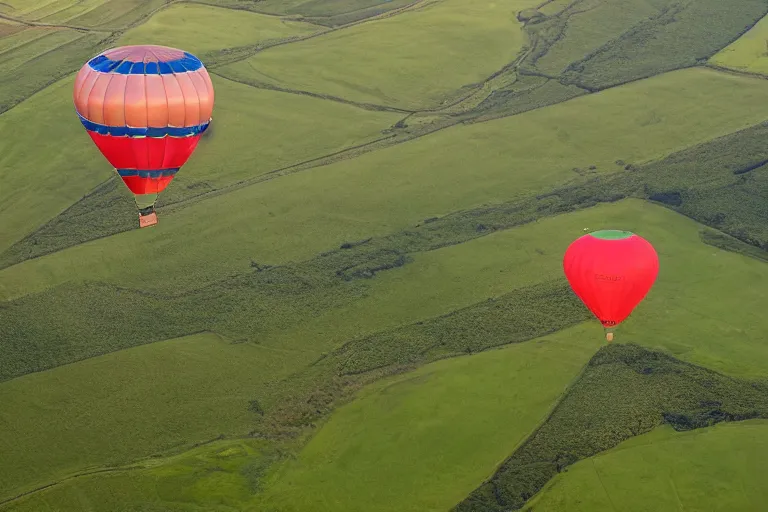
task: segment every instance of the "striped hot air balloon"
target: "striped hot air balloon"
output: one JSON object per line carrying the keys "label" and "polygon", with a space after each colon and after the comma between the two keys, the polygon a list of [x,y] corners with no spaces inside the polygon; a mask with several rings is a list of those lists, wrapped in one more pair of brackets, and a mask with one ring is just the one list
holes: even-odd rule
{"label": "striped hot air balloon", "polygon": [[99,54],[82,67],[76,78],[73,95],[77,112],[89,135],[135,197],[142,227],[155,224],[157,220],[154,207],[158,194],[164,190],[195,149],[201,136],[210,124],[214,98],[213,87],[209,76],[201,61],[190,53],[164,46],[142,45],[114,48]]}

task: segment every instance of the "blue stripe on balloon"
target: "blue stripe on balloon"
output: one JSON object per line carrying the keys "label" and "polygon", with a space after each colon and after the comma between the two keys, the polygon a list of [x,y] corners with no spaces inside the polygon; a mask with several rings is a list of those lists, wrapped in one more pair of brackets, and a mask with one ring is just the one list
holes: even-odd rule
{"label": "blue stripe on balloon", "polygon": [[184,73],[190,71],[195,71],[203,67],[202,62],[196,57],[188,52],[184,52],[184,58],[166,62],[160,62],[136,63],[129,61],[118,60],[116,61],[109,58],[104,55],[100,55],[90,60],[88,64],[94,70],[105,73],[114,72],[120,74],[161,75],[175,73]]}
{"label": "blue stripe on balloon", "polygon": [[173,176],[179,171],[179,168],[170,168],[172,169],[150,170],[117,169],[118,174],[122,177],[133,177],[137,176],[141,178],[157,178]]}
{"label": "blue stripe on balloon", "polygon": [[109,135],[117,137],[137,137],[162,138],[167,136],[171,137],[180,138],[198,135],[203,133],[208,127],[210,122],[188,127],[167,127],[159,128],[155,127],[139,128],[124,126],[111,126],[99,124],[90,121],[78,114],[82,123],[86,130],[103,135]]}

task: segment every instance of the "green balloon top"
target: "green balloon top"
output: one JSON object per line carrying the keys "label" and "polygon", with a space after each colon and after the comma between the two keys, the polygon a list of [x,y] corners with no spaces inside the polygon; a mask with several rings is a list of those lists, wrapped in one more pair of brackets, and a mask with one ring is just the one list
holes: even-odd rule
{"label": "green balloon top", "polygon": [[607,240],[614,240],[625,239],[633,236],[633,232],[618,230],[601,230],[589,234],[597,238]]}

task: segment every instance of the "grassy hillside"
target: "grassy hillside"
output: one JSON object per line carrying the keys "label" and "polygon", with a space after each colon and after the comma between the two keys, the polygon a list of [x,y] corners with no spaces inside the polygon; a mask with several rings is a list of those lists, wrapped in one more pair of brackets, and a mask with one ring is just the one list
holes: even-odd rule
{"label": "grassy hillside", "polygon": [[[400,436],[389,437],[394,427],[387,428],[383,438],[368,443],[379,427],[388,423],[376,420],[378,407],[364,394],[357,404],[355,419],[344,420],[343,408],[305,449],[306,459],[279,471],[275,477],[274,490],[270,487],[266,494],[269,498],[261,506],[275,506],[278,510],[325,509],[331,506],[323,501],[329,494],[336,497],[333,506],[354,508],[356,492],[378,492],[374,482],[382,482],[380,504],[397,502],[400,507],[419,509],[449,507],[451,503],[443,503],[454,489],[440,483],[443,476],[452,472],[449,461],[444,458],[446,448],[436,451],[434,466],[428,457],[411,457],[415,450]],[[677,221],[674,214],[654,206],[646,210],[629,207],[624,211],[618,206],[598,208],[537,223],[538,230],[549,233],[554,245],[558,233],[577,231],[577,227],[611,219],[612,224],[644,226],[644,232],[660,249],[666,271],[649,298],[619,333],[619,338],[674,350],[686,359],[696,359],[697,353],[715,353],[743,338],[742,332],[714,327],[721,347],[709,346],[693,350],[705,336],[697,329],[713,329],[714,324],[702,324],[700,318],[709,314],[700,303],[688,300],[702,293],[694,287],[701,275],[713,275],[709,288],[723,290],[721,286],[738,275],[749,276],[748,267],[763,273],[757,280],[764,280],[765,264],[716,250],[714,256],[727,258],[723,264],[734,269],[732,274],[723,275],[710,264],[712,250],[697,240],[697,228],[689,221]],[[583,411],[604,411],[606,418],[594,422],[594,431],[568,423],[551,432],[552,438],[571,442],[566,433],[585,432],[587,446],[593,446],[605,438],[604,432],[622,428],[625,436],[634,435],[638,417],[652,427],[665,419],[661,413],[676,411],[683,413],[698,406],[700,401],[731,400],[723,408],[730,414],[752,414],[753,409],[768,415],[768,392],[752,390],[749,382],[719,376],[708,370],[673,361],[667,356],[661,356],[671,367],[660,367],[659,372],[639,372],[650,380],[630,386],[619,385],[632,376],[621,373],[622,361],[606,361],[594,379],[585,377],[583,388],[566,398],[559,410],[565,410],[573,404],[572,421],[585,421],[594,416]],[[388,364],[416,363],[428,358],[458,352],[461,348],[453,343],[462,339],[468,352],[484,348],[495,339],[515,340],[511,335],[491,326],[493,316],[482,318],[476,310],[459,321],[449,317],[399,330],[346,346],[323,363],[336,365],[341,374],[365,371]],[[431,408],[427,409],[434,424],[446,426],[457,436],[476,419],[471,410],[480,399],[471,400],[445,399],[445,417]],[[752,375],[765,376],[768,364],[765,353],[755,360],[756,354],[742,345],[717,361],[726,370],[739,373],[747,363],[747,359],[732,360],[727,357],[740,351],[752,353]],[[484,462],[465,455],[459,472],[465,475],[475,471],[477,481],[493,469],[496,459]],[[561,332],[557,336],[573,345],[583,340],[600,337],[598,326],[588,325],[583,330]],[[665,316],[679,328],[667,337],[655,335],[644,326],[662,321]],[[724,297],[722,303],[738,303],[740,308],[755,304],[754,315],[758,316],[761,299],[738,298],[739,292],[735,291]],[[399,478],[415,487],[400,492],[408,499],[397,499],[388,486]],[[383,452],[394,461],[412,461],[406,466],[392,463],[393,476],[383,479],[378,478],[390,466],[380,464]],[[589,398],[599,389],[638,394],[630,397],[611,395],[601,397],[599,404]],[[517,239],[517,246],[534,247],[544,253],[540,258],[547,260],[548,245]],[[526,226],[472,242],[467,247],[508,234],[512,237],[519,232],[526,232]],[[323,492],[304,493],[298,489],[313,486],[322,482]],[[715,379],[725,387],[707,391],[710,386],[701,379]],[[753,349],[765,351],[760,336],[756,335],[751,342]],[[428,438],[447,439],[463,447],[462,442],[451,434]],[[507,432],[516,422],[495,425],[496,431]],[[695,381],[690,383],[677,376],[676,368],[686,369],[684,375]],[[570,229],[554,228],[553,223],[572,222]],[[407,403],[406,397],[392,397],[387,403]],[[681,308],[671,308],[668,301],[672,298],[681,302]],[[659,403],[651,402],[645,410],[640,406],[655,396]],[[321,439],[333,439],[333,446],[320,445]],[[369,362],[369,367],[349,364],[358,361]],[[497,387],[489,384],[483,387],[485,393]],[[508,408],[512,396],[507,391],[507,401],[502,402]],[[639,359],[653,356],[641,350]],[[426,439],[418,438],[418,445],[430,444]],[[684,285],[674,283],[678,277],[686,281]],[[405,427],[411,433],[418,422]],[[546,372],[549,378],[556,378],[556,372]],[[687,256],[674,263],[678,254]],[[680,350],[684,344],[688,346],[687,353]],[[488,415],[483,415],[483,421],[492,421]],[[614,429],[607,417],[618,424]],[[544,270],[533,274],[549,274]]]}
{"label": "grassy hillside", "polygon": [[536,4],[528,0],[500,3],[483,0],[469,4],[460,0],[444,0],[437,2],[426,2],[398,16],[335,32],[313,40],[264,51],[243,62],[224,67],[218,71],[229,78],[257,85],[261,83],[293,89],[305,90],[334,97],[341,97],[363,103],[378,104],[410,110],[419,110],[438,107],[461,96],[460,87],[482,81],[515,58],[526,40],[515,16],[517,11]]}
{"label": "grassy hillside", "polygon": [[[537,492],[545,508],[571,507],[594,478],[567,480],[623,442],[668,422],[680,431],[768,414],[765,290],[768,279],[768,84],[759,77],[758,39],[768,7],[764,0],[557,0],[541,3],[452,0],[5,0],[0,10],[0,404],[0,510],[226,511],[231,510],[501,510],[524,507]],[[139,231],[132,199],[79,125],[71,103],[73,72],[104,47],[135,43],[168,44],[198,53],[212,73],[217,98],[213,122],[197,152],[160,200],[160,224]],[[653,242],[663,263],[656,287],[617,333],[618,344],[602,349],[602,331],[562,277],[562,252],[583,233],[602,228],[632,229]],[[732,462],[709,434],[682,443],[680,458],[711,467],[674,481],[685,507],[698,507],[697,493],[726,472],[736,486]],[[615,477],[607,499],[626,500],[646,471],[642,456],[674,469],[660,454],[645,453],[609,466]],[[642,481],[649,506],[664,511],[670,502],[666,478]],[[721,492],[723,507],[747,506],[732,493]],[[756,458],[748,471],[765,472]],[[758,490],[744,493],[760,504]]]}
{"label": "grassy hillside", "polygon": [[[163,0],[88,0],[20,1],[14,0],[0,4],[3,24],[8,21],[23,25],[23,30],[7,35],[8,30],[0,30],[0,114],[8,110],[38,92],[77,71],[83,63],[96,54],[114,44],[114,40],[125,30],[144,21],[152,14],[168,4]],[[2,50],[12,47],[9,51]]]}
{"label": "grassy hillside", "polygon": [[360,503],[367,503],[368,510],[445,510],[465,495],[487,470],[524,438],[544,416],[552,403],[599,345],[599,339],[585,335],[585,329],[579,328],[544,339],[474,356],[442,361],[405,375],[382,381],[369,388],[353,403],[340,409],[303,450],[296,461],[287,464],[271,477],[260,508],[284,511],[315,510],[358,510]]}
{"label": "grassy hillside", "polygon": [[768,18],[763,18],[745,34],[713,56],[709,61],[713,64],[719,66],[749,73],[764,74],[768,73],[768,48],[766,44],[766,35],[768,31]]}
{"label": "grassy hillside", "polygon": [[[580,177],[574,170],[595,166],[598,174],[618,171],[617,160],[634,163],[650,160],[760,121],[768,110],[768,86],[763,80],[734,77],[712,71],[696,69],[669,74],[509,118],[445,130],[429,136],[310,171],[293,174],[243,188],[180,208],[165,216],[157,229],[133,231],[85,244],[0,271],[0,297],[10,298],[48,288],[64,281],[103,280],[119,285],[159,291],[180,291],[247,270],[250,259],[272,265],[305,259],[348,242],[403,229],[424,219],[460,210],[545,192],[553,186]],[[157,258],[140,258],[137,252],[151,246]],[[595,124],[589,115],[597,109],[601,121]],[[194,259],[183,249],[194,245]]]}
{"label": "grassy hillside", "polygon": [[[268,491],[263,498],[241,502],[237,498],[248,492],[240,482],[229,496],[239,510],[356,510],[363,501],[373,510],[421,510],[446,508],[466,494],[483,474],[482,468],[492,465],[512,449],[546,414],[551,404],[587,360],[600,341],[597,337],[585,336],[581,327],[581,343],[566,341],[568,331],[552,338],[473,356],[438,362],[413,373],[381,381],[368,390],[354,403],[342,408],[307,446],[296,461],[289,462],[277,472],[263,478],[260,485]],[[153,487],[148,477],[108,476],[83,482],[73,481],[43,493],[25,506],[12,506],[7,510],[34,510],[31,504],[56,503],[78,492],[83,493],[87,501],[104,494],[103,488],[117,488],[125,496],[122,486],[134,485],[129,503],[139,503],[153,498]],[[174,494],[162,493],[171,501],[192,501],[200,505],[215,502],[211,488],[205,490],[191,500],[178,488]],[[173,481],[163,475],[161,489]],[[205,480],[197,478],[196,487],[201,487]],[[158,474],[154,469],[140,473]]]}
{"label": "grassy hillside", "polygon": [[[398,269],[383,272],[367,286],[354,279],[323,293],[321,281],[299,294],[294,290],[294,307],[281,314],[272,310],[270,319],[247,323],[237,304],[248,304],[249,311],[259,310],[265,299],[254,302],[254,292],[227,286],[231,310],[209,310],[199,321],[235,337],[261,331],[258,341],[265,347],[290,350],[276,367],[285,374],[297,371],[324,351],[332,350],[347,336],[374,331],[372,335],[351,341],[276,389],[267,373],[265,384],[252,385],[250,399],[256,399],[267,416],[267,424],[280,429],[310,424],[336,399],[343,398],[345,385],[354,390],[358,373],[365,383],[369,371],[421,363],[435,358],[483,350],[491,346],[522,341],[567,325],[558,324],[572,303],[567,299],[551,309],[555,295],[540,295],[527,291],[517,300],[515,294],[424,322],[424,315],[434,315],[509,289],[543,282],[558,273],[562,248],[586,227],[591,229],[619,225],[648,237],[657,246],[664,263],[664,272],[649,298],[619,332],[619,339],[663,347],[690,361],[703,360],[727,372],[749,376],[765,376],[768,366],[768,354],[762,341],[761,286],[747,286],[766,279],[766,264],[701,243],[697,225],[661,207],[631,201],[601,206],[499,232],[467,243],[412,256],[415,260]],[[197,312],[183,302],[162,308],[147,304],[156,314],[183,313],[175,319],[156,315],[158,329],[193,328]],[[599,326],[592,322],[573,335],[558,334],[570,343],[601,339]],[[716,289],[733,310],[714,310],[705,299],[707,289]],[[24,427],[32,443],[38,443],[46,434],[33,426],[51,424],[36,418]],[[11,381],[0,387],[28,381],[36,389],[45,389],[46,372]],[[368,451],[347,462],[347,467],[364,468],[376,458]],[[476,480],[492,469],[502,450],[488,461],[475,463]],[[146,442],[128,435],[124,443],[136,454],[145,453]],[[62,379],[76,378],[73,370],[89,361],[56,369]],[[53,318],[56,303],[39,298],[36,306]],[[113,460],[92,445],[90,464]],[[434,486],[422,483],[419,492],[446,496],[437,481]],[[104,331],[110,340],[135,339],[135,333]],[[588,318],[583,308],[575,304],[570,323]],[[406,456],[396,444],[386,446],[393,459]],[[285,281],[280,289],[272,285],[264,293],[269,295],[282,288],[281,297],[290,289]],[[103,301],[100,289],[89,288],[90,300]],[[95,347],[100,331],[95,331],[83,346]],[[141,349],[144,357],[154,359],[153,344]],[[83,394],[84,403],[73,409],[80,411],[94,403]],[[200,394],[190,382],[185,387],[194,398]],[[227,415],[246,409],[234,402]],[[60,322],[51,331],[66,338]],[[337,375],[352,380],[338,388]],[[79,423],[76,432],[88,432],[93,428]],[[83,298],[71,297],[66,304],[82,304]],[[666,325],[665,336],[655,334],[658,325]],[[146,379],[144,371],[132,370],[137,379]],[[454,403],[446,414],[463,409]],[[144,428],[152,428],[157,419],[150,419]],[[414,322],[405,328],[392,328],[405,322]],[[31,337],[43,340],[43,330]],[[321,395],[308,401],[316,389]],[[87,408],[102,409],[98,402]],[[312,472],[305,478],[320,478]],[[52,297],[63,297],[63,289]],[[282,489],[282,478],[274,484]],[[205,378],[198,385],[207,387]],[[310,499],[296,494],[295,499]]]}
{"label": "grassy hillside", "polygon": [[679,433],[667,427],[625,442],[612,450],[579,463],[554,479],[541,496],[534,499],[526,510],[545,511],[592,511],[596,512],[620,509],[629,511],[654,510],[704,510],[723,511],[730,510],[759,511],[767,498],[762,479],[765,457],[768,450],[766,443],[766,421],[757,420],[738,424],[726,424],[703,430]]}
{"label": "grassy hillside", "polygon": [[[597,48],[585,57],[570,64],[564,77],[586,87],[597,89],[646,77],[661,70],[675,69],[700,64],[744,32],[766,14],[768,7],[762,0],[742,0],[734,4],[725,4],[716,0],[705,0],[693,2],[669,2],[660,9],[658,14],[638,22],[610,43]],[[624,62],[632,63],[625,67]]]}
{"label": "grassy hillside", "polygon": [[[308,159],[318,153],[332,152],[381,137],[380,131],[397,121],[397,115],[364,111],[348,106],[250,88],[213,76],[217,98],[214,127],[163,197],[167,201],[177,201]],[[60,82],[4,115],[7,122],[0,125],[0,134],[14,133],[30,141],[37,140],[44,150],[33,144],[16,146],[0,155],[0,175],[8,186],[0,190],[3,216],[7,219],[0,229],[2,244],[10,245],[88,193],[101,182],[113,176],[114,172],[84,131],[73,111],[71,96],[72,78]],[[135,206],[125,187],[121,184],[106,201],[127,206],[123,211],[113,213],[109,208],[87,208],[77,222],[79,229],[89,231],[83,220],[90,219],[97,225],[121,229],[132,229],[135,222]],[[300,142],[310,140],[302,149],[290,150]],[[20,172],[27,166],[35,168],[35,173]],[[60,237],[42,243],[61,242]]]}
{"label": "grassy hillside", "polygon": [[169,3],[164,0],[15,0],[10,0],[2,3],[5,10],[0,10],[6,16],[32,23],[55,25],[68,25],[73,27],[88,28],[108,31],[124,29],[144,20],[151,15],[157,12]]}
{"label": "grassy hillside", "polygon": [[[0,247],[5,249],[79,199],[109,175],[96,149],[90,149],[86,143],[93,144],[83,131],[73,111],[71,95],[72,82],[62,81],[50,87],[1,116],[0,135],[6,142],[17,136],[28,142],[24,144],[8,145],[0,154],[0,177],[4,186],[0,189],[0,214],[3,220],[0,224]],[[81,140],[84,134],[87,140]]]}
{"label": "grassy hillside", "polygon": [[202,3],[277,15],[286,15],[309,19],[313,23],[330,27],[336,27],[357,22],[419,3],[420,0],[201,0]]}
{"label": "grassy hillside", "polygon": [[264,349],[252,344],[234,344],[215,335],[200,334],[122,351],[6,382],[0,388],[0,396],[5,406],[0,414],[2,433],[0,463],[4,469],[0,490],[0,501],[13,495],[90,469],[122,465],[172,449],[183,448],[224,435],[246,435],[258,415],[248,408],[253,394],[267,383],[288,375],[299,364],[312,362],[311,354]]}
{"label": "grassy hillside", "polygon": [[75,71],[88,59],[103,49],[103,42],[108,34],[97,32],[82,32],[65,28],[61,29],[46,29],[31,37],[25,33],[41,29],[28,29],[10,36],[18,41],[7,43],[14,47],[0,58],[0,113],[4,112],[25,99],[51,85]]}
{"label": "grassy hillside", "polygon": [[182,3],[170,7],[161,11],[142,24],[126,32],[116,43],[120,45],[145,44],[148,40],[155,44],[179,47],[195,54],[210,66],[215,63],[220,50],[261,44],[309,35],[322,29],[310,24],[287,20],[272,16],[195,4],[186,4]]}
{"label": "grassy hillside", "polygon": [[252,493],[260,489],[266,468],[271,461],[279,459],[284,453],[274,450],[267,442],[251,439],[236,439],[211,442],[178,455],[153,458],[125,467],[75,477],[47,490],[8,503],[3,510],[36,512],[40,510],[76,510],[80,512],[97,512],[105,509],[139,511],[185,512],[203,510],[210,512],[228,512],[248,501]]}
{"label": "grassy hillside", "polygon": [[10,0],[3,3],[10,8],[9,14],[22,18],[26,20],[49,23],[65,23],[92,10],[97,9],[107,2],[104,0],[87,0],[83,1],[71,0],[23,1],[17,0]]}
{"label": "grassy hillside", "polygon": [[[569,470],[569,466],[577,461],[617,446],[621,441],[647,432],[665,422],[680,432],[705,427],[722,422],[768,417],[768,389],[767,385],[732,379],[700,367],[685,364],[661,353],[644,350],[635,345],[618,344],[605,347],[592,359],[577,382],[573,385],[546,421],[499,468],[495,475],[455,508],[455,512],[496,512],[519,509],[555,475]],[[666,492],[667,477],[648,484],[649,495],[661,483],[661,489]],[[629,464],[623,468],[623,479],[631,472]],[[763,467],[765,463],[756,463],[756,467]],[[659,470],[667,464],[662,461]]]}

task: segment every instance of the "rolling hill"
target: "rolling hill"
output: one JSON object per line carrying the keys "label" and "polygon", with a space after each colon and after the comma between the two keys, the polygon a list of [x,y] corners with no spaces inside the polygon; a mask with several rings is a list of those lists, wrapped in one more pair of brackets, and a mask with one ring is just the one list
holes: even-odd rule
{"label": "rolling hill", "polygon": [[[762,0],[552,0],[542,2],[451,0],[0,0],[0,404],[0,511],[417,511],[498,512],[504,510],[759,510],[768,417],[768,165],[768,85],[763,76],[767,4]],[[71,101],[74,74],[87,59],[112,46],[155,43],[183,48],[204,60],[217,92],[212,123],[197,151],[158,202],[159,225],[139,230],[133,201],[82,129]],[[562,254],[571,241],[586,232],[609,228],[630,229],[654,243],[662,262],[658,283],[607,347],[599,325],[571,292],[562,274]]]}

